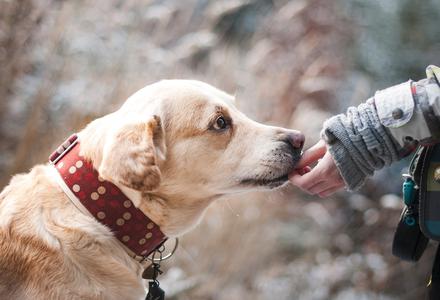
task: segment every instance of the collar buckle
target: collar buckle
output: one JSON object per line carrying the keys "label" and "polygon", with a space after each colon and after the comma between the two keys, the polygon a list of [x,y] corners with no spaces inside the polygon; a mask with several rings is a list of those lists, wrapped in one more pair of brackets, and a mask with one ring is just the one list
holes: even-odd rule
{"label": "collar buckle", "polygon": [[53,165],[54,165],[68,153],[78,142],[78,138],[77,134],[72,134],[69,138],[60,145],[49,157],[49,163]]}

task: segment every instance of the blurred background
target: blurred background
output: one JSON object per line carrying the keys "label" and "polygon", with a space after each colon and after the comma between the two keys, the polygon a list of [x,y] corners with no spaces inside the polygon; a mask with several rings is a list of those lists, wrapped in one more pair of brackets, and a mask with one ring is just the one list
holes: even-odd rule
{"label": "blurred background", "polygon": [[[367,99],[379,89],[411,79],[422,79],[426,65],[440,63],[440,2],[436,0],[334,0],[171,0],[157,1],[97,0],[93,1],[29,0],[0,0],[0,188],[4,187],[14,173],[27,171],[33,164],[45,162],[49,153],[72,132],[79,130],[91,120],[117,109],[128,96],[144,86],[164,78],[193,78],[205,81],[237,96],[238,106],[249,116],[261,122],[302,130],[306,134],[308,147],[317,141],[323,120]],[[431,244],[418,264],[404,263],[391,256],[391,243],[402,205],[400,198],[400,173],[405,166],[403,162],[377,174],[358,194],[342,193],[325,200],[309,196],[289,186],[275,192],[243,195],[214,204],[208,211],[201,225],[183,237],[177,255],[166,264],[162,284],[170,299],[318,299],[419,299],[423,297],[435,249]]]}

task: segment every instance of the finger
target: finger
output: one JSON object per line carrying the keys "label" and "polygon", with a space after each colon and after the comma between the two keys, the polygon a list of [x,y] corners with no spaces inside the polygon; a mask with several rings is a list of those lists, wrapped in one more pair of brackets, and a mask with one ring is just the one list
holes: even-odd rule
{"label": "finger", "polygon": [[314,184],[308,187],[307,188],[307,193],[311,195],[315,195],[320,192],[326,190],[327,184],[325,181],[319,181],[321,182],[312,183]]}
{"label": "finger", "polygon": [[300,169],[313,163],[319,159],[323,157],[327,150],[326,147],[325,143],[322,139],[320,141],[310,148],[304,152],[303,156],[302,157],[298,163],[297,168],[299,168]]}
{"label": "finger", "polygon": [[308,176],[310,173],[304,174],[306,175],[301,175],[297,173],[294,173],[289,175],[289,179],[292,184],[298,187],[303,190],[308,192],[308,187],[314,184],[315,184],[316,180],[313,179]]}
{"label": "finger", "polygon": [[[301,176],[297,173],[290,177],[292,183],[300,188],[309,192],[312,187],[321,183],[322,182],[334,182],[333,185],[336,185],[339,177],[329,176],[332,171],[336,169],[336,166],[328,165],[329,160],[333,163],[331,156],[327,152],[327,156],[322,157],[324,158],[312,169],[311,167],[309,172]],[[325,186],[325,188],[329,188],[329,186]],[[337,180],[333,180],[334,177]]]}
{"label": "finger", "polygon": [[312,194],[306,185],[301,181],[302,177],[301,175],[295,175],[290,178],[290,182],[294,185],[300,189],[304,192],[309,194],[312,195]]}
{"label": "finger", "polygon": [[345,185],[341,184],[343,185],[339,185],[326,190],[319,193],[319,197],[324,198],[328,197],[337,192],[344,189]]}
{"label": "finger", "polygon": [[289,173],[288,177],[290,178],[296,175],[299,176],[297,175],[301,176],[303,175],[303,171],[300,169],[296,170],[294,170],[290,173]]}
{"label": "finger", "polygon": [[311,167],[309,166],[308,166],[304,167],[305,168],[295,170],[294,172],[296,171],[300,176],[301,174],[301,176],[306,174],[310,172],[311,171]]}
{"label": "finger", "polygon": [[291,177],[289,174],[289,179],[293,184],[297,186],[303,190],[310,190],[311,187],[324,181],[327,179],[322,177],[322,173],[316,166],[315,168],[310,170],[311,171],[303,175],[295,174],[294,173]]}
{"label": "finger", "polygon": [[305,166],[307,167],[304,167],[302,171],[303,171],[303,175],[308,173],[313,169],[309,166]]}
{"label": "finger", "polygon": [[288,175],[290,179],[293,175],[301,175],[301,176],[306,174],[310,172],[313,169],[309,166],[307,166],[301,169],[295,169]]}
{"label": "finger", "polygon": [[319,194],[331,189],[335,188],[340,186],[340,183],[336,181],[332,180],[330,181],[323,181],[316,184],[310,187],[309,190],[311,194]]}

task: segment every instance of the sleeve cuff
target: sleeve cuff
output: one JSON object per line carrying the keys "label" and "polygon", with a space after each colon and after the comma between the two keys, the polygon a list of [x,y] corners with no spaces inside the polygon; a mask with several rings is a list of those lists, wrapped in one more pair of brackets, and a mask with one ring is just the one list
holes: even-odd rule
{"label": "sleeve cuff", "polygon": [[343,179],[348,190],[353,191],[358,190],[365,183],[367,176],[360,170],[352,159],[348,151],[343,145],[340,141],[335,141],[330,145],[328,145],[328,149]]}

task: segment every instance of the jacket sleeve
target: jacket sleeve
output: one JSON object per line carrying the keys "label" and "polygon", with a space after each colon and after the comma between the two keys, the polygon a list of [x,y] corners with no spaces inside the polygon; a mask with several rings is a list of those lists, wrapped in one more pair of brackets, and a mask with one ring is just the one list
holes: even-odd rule
{"label": "jacket sleeve", "polygon": [[378,115],[381,123],[389,129],[390,133],[393,137],[402,147],[406,147],[407,143],[412,140],[416,140],[422,144],[429,144],[440,140],[440,68],[430,65],[427,69],[427,78],[416,82],[409,81],[407,82],[376,93],[374,97]]}
{"label": "jacket sleeve", "polygon": [[349,190],[355,190],[361,187],[368,176],[373,175],[374,171],[382,168],[402,158],[410,153],[420,144],[432,143],[440,140],[440,68],[431,65],[427,69],[427,78],[416,82],[409,81],[375,93],[374,97],[368,100],[357,107],[350,107],[345,114],[336,115],[325,122],[323,127],[322,136],[327,143],[330,152]]}

